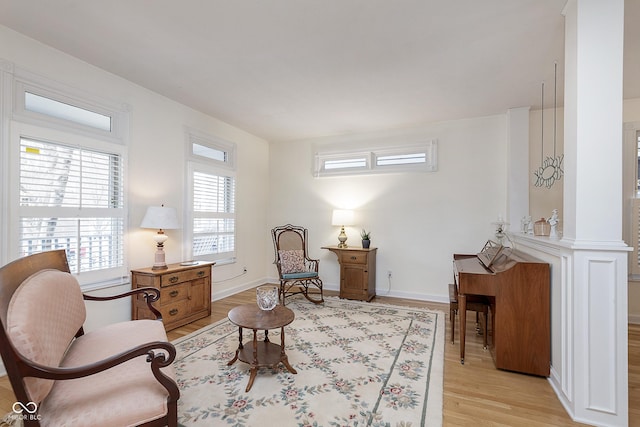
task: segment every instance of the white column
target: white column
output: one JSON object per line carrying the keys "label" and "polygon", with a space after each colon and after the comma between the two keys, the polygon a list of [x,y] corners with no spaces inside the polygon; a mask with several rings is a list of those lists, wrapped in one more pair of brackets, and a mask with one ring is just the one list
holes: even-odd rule
{"label": "white column", "polygon": [[622,240],[622,151],[623,145],[622,88],[624,0],[568,0],[565,10],[565,80],[564,149],[565,153],[564,214],[564,231],[560,252],[562,298],[554,303],[560,305],[561,317],[562,365],[560,378],[551,378],[557,393],[575,420],[593,425],[614,426],[628,426],[627,296],[627,247]]}
{"label": "white column", "polygon": [[622,113],[624,0],[569,0],[565,10],[565,80],[564,143],[566,179],[564,189],[564,238],[571,240],[621,243],[622,239],[622,158],[623,120]]}

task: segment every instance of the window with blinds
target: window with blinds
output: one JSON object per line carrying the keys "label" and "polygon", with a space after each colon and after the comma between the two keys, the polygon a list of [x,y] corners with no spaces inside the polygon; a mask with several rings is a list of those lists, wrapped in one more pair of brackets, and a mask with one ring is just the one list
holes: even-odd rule
{"label": "window with blinds", "polygon": [[188,202],[189,210],[186,217],[185,234],[190,242],[185,246],[187,259],[209,260],[222,263],[235,261],[236,248],[235,183],[235,144],[193,129],[187,129],[188,167],[189,198]]}
{"label": "window with blinds", "polygon": [[124,233],[125,223],[123,178],[123,162],[120,154],[23,137],[20,140],[19,169],[19,220],[18,224],[19,248],[21,256],[54,249],[65,249],[72,272],[76,274],[106,269],[120,268],[124,266]]}
{"label": "window with blinds", "polygon": [[197,258],[212,255],[214,259],[225,259],[234,257],[235,247],[235,178],[203,172],[193,171],[193,256]]}

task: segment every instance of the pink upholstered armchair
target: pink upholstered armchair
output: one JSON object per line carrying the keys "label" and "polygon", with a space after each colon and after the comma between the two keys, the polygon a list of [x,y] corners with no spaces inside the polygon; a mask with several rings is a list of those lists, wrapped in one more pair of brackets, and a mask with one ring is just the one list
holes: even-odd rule
{"label": "pink upholstered armchair", "polygon": [[159,297],[158,290],[151,288],[141,288],[116,296],[103,298],[83,295],[74,276],[70,275],[65,252],[61,250],[41,253],[18,259],[0,269],[0,352],[20,408],[25,426],[126,426],[134,425],[153,426],[177,426],[177,403],[180,394],[175,379],[172,363],[176,354],[174,346],[168,342],[162,322],[155,320],[137,320],[112,324],[85,334],[83,327],[86,315],[84,300],[102,301],[143,293],[149,305]]}

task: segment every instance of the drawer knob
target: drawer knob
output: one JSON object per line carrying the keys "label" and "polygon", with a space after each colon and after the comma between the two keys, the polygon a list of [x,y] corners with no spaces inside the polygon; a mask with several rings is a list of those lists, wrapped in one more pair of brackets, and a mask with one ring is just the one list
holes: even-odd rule
{"label": "drawer knob", "polygon": [[169,295],[172,297],[175,297],[180,293],[176,290],[172,290],[174,291],[171,291]]}
{"label": "drawer knob", "polygon": [[169,280],[170,283],[174,283],[178,281],[179,279],[179,277],[177,276],[172,276]]}
{"label": "drawer knob", "polygon": [[200,277],[204,276],[205,272],[204,271],[200,271],[197,273],[198,277]]}
{"label": "drawer knob", "polygon": [[179,313],[177,312],[180,310],[176,309],[173,309],[169,311],[169,314],[172,316],[174,316]]}
{"label": "drawer knob", "polygon": [[351,256],[350,259],[355,260],[358,258],[355,256]]}

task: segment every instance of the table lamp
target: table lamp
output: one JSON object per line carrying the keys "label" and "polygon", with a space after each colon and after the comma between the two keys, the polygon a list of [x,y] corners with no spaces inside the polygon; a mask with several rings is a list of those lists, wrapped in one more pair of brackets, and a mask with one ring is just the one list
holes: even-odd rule
{"label": "table lamp", "polygon": [[334,209],[332,217],[332,225],[342,227],[338,238],[339,241],[338,248],[347,248],[346,239],[347,241],[347,236],[345,232],[345,226],[353,225],[354,218],[354,214],[352,210],[346,210]]}
{"label": "table lamp", "polygon": [[143,219],[139,227],[143,228],[158,229],[158,233],[153,236],[157,244],[157,249],[155,255],[155,261],[152,268],[154,270],[168,269],[165,259],[165,253],[163,249],[164,242],[168,239],[168,235],[164,234],[164,230],[169,229],[176,229],[181,228],[177,216],[176,208],[170,208],[162,206],[149,206]]}

